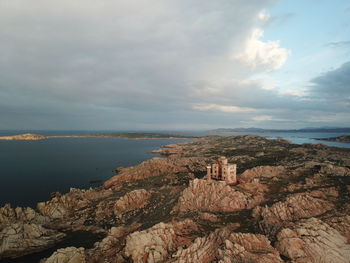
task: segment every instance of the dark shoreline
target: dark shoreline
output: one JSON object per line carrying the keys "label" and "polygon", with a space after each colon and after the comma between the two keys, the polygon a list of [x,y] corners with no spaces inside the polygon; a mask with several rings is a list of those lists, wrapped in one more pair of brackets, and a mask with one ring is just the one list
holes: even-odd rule
{"label": "dark shoreline", "polygon": [[350,135],[341,135],[341,136],[325,138],[314,138],[314,140],[323,141],[339,142],[344,143],[350,143]]}
{"label": "dark shoreline", "polygon": [[98,234],[86,231],[69,231],[71,232],[66,232],[67,236],[61,241],[50,248],[41,251],[26,255],[14,258],[8,258],[0,259],[0,263],[37,263],[44,258],[47,258],[53,254],[57,250],[63,248],[75,246],[73,247],[83,247],[88,249],[93,247],[94,243],[98,242],[104,238],[106,234]]}

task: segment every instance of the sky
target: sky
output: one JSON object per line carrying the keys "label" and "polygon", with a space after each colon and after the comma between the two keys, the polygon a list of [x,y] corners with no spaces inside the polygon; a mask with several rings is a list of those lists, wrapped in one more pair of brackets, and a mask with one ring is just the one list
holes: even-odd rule
{"label": "sky", "polygon": [[350,127],[350,1],[341,0],[113,0],[0,0],[0,129],[5,130],[182,130],[246,127],[274,128],[331,127]]}

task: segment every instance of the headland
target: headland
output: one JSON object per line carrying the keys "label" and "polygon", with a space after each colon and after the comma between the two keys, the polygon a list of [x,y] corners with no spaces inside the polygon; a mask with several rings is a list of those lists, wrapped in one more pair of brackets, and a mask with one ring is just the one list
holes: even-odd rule
{"label": "headland", "polygon": [[[43,259],[41,263],[62,262],[139,262],[179,262],[197,263],[218,262],[222,263],[245,262],[267,263],[272,262],[308,262],[315,263],[348,262],[350,255],[350,149],[331,147],[319,144],[294,145],[283,139],[269,139],[259,136],[247,135],[226,137],[214,136],[199,138],[192,142],[169,145],[157,151],[165,157],[146,161],[137,166],[117,169],[117,175],[106,181],[101,187],[87,190],[72,189],[66,194],[54,193],[52,199],[38,204],[36,209],[26,208],[12,208],[9,204],[0,209],[0,258],[11,258],[46,249],[63,240],[69,231],[85,231],[105,235],[91,249],[69,247],[57,250],[49,258]],[[235,175],[234,180],[225,180],[225,171],[218,172],[215,167],[222,169],[233,167],[227,174]],[[216,166],[218,159],[221,164]]]}

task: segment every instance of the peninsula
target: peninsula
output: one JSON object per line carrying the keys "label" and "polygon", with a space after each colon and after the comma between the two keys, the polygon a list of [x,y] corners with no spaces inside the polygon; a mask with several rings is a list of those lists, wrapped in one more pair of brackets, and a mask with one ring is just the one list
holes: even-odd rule
{"label": "peninsula", "polygon": [[176,135],[177,134],[156,133],[152,133],[130,132],[113,132],[111,133],[98,133],[88,134],[66,135],[44,135],[29,133],[22,134],[10,136],[0,136],[0,140],[39,140],[55,138],[111,138],[134,139],[161,139],[194,138],[198,138],[194,136]]}
{"label": "peninsula", "polygon": [[350,135],[341,135],[341,136],[326,138],[315,138],[315,140],[325,141],[342,142],[346,143],[350,143]]}
{"label": "peninsula", "polygon": [[311,128],[291,129],[270,129],[256,128],[252,127],[250,128],[220,128],[207,131],[209,132],[220,133],[241,132],[263,133],[272,133],[270,132],[277,133],[281,132],[298,133],[302,132],[307,133],[317,133],[321,132],[334,133],[349,133],[350,131],[350,127],[329,127]]}
{"label": "peninsula", "polygon": [[135,263],[159,262],[176,263],[207,263],[211,262],[230,263],[302,263],[350,263],[350,149],[333,147],[317,144],[296,145],[282,139],[268,139],[260,136],[246,135],[225,137],[215,136],[199,138],[191,142],[169,145],[159,150],[163,157],[145,161],[137,166],[116,169],[117,174],[106,181],[101,187],[90,189],[72,189],[67,194],[54,193],[51,200],[37,204],[36,209],[25,207],[12,208],[9,204],[0,209],[0,258],[11,263],[11,258],[20,257],[21,262],[27,262],[25,255],[47,249],[64,240],[67,234],[82,231],[103,235],[92,247],[64,247],[41,259],[41,263],[65,262],[86,263],[104,262]]}

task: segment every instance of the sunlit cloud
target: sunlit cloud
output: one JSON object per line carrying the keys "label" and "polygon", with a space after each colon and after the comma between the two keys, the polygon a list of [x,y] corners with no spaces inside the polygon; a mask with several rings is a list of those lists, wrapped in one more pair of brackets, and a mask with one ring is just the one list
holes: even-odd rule
{"label": "sunlit cloud", "polygon": [[194,105],[192,108],[192,109],[202,111],[214,111],[218,112],[235,113],[249,112],[253,112],[257,111],[257,109],[245,107],[241,107],[228,105],[207,104],[203,104],[205,105]]}
{"label": "sunlit cloud", "polygon": [[264,71],[269,71],[276,70],[282,66],[286,61],[290,52],[289,50],[280,47],[280,43],[278,40],[274,41],[262,42],[261,38],[263,35],[263,30],[257,28],[252,29],[250,37],[247,40],[243,51],[233,55],[233,58],[245,64],[253,69]]}

